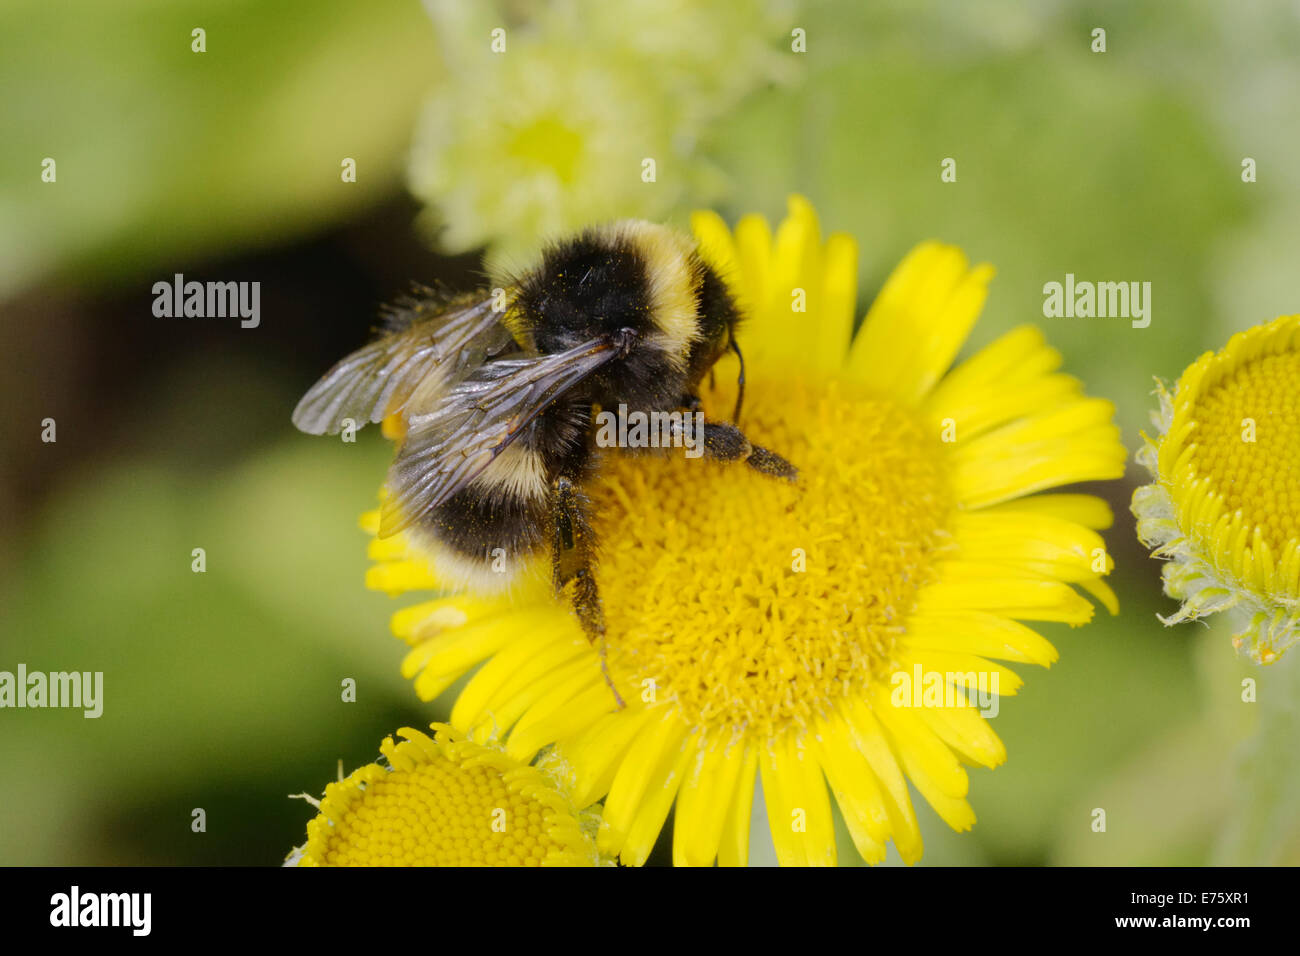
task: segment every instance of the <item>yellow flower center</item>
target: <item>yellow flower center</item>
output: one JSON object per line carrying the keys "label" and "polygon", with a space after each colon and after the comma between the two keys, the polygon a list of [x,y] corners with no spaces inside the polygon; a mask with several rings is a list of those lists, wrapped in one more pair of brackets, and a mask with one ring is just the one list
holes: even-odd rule
{"label": "yellow flower center", "polygon": [[554,117],[544,117],[515,131],[507,149],[510,155],[552,170],[561,183],[568,185],[573,183],[583,143],[583,137]]}
{"label": "yellow flower center", "polygon": [[358,770],[346,780],[329,786],[319,814],[308,826],[307,857],[319,866],[537,866],[564,856],[581,844],[575,823],[557,827],[558,795],[548,791],[533,768],[511,766],[501,754],[468,742],[437,742],[413,731],[403,731],[411,740],[396,746],[388,739],[381,748],[392,764],[391,770],[374,763]]}
{"label": "yellow flower center", "polygon": [[[649,689],[657,700],[672,699],[692,728],[708,731],[772,735],[791,725],[803,725],[841,696],[884,674],[898,634],[940,544],[954,499],[947,484],[939,441],[901,406],[849,391],[850,385],[764,379],[753,374],[741,423],[750,439],[787,457],[802,472],[798,486],[757,473],[746,466],[689,459],[677,448],[660,458],[611,453],[592,491],[602,549],[599,574],[607,617],[611,666],[619,683],[641,698]],[[731,406],[720,400],[710,403],[727,417]]]}
{"label": "yellow flower center", "polygon": [[1246,518],[1246,527],[1257,527],[1275,555],[1289,542],[1300,537],[1300,402],[1296,386],[1300,379],[1300,353],[1263,355],[1238,367],[1235,372],[1199,397],[1190,416],[1197,424],[1189,439],[1196,445],[1189,462],[1197,475],[1208,477],[1215,492],[1222,496],[1225,511],[1230,515],[1240,510]]}

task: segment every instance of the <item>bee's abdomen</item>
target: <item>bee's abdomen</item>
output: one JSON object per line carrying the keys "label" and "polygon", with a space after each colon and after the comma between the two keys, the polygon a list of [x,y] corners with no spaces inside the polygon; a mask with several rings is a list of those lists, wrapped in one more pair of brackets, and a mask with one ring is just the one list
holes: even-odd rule
{"label": "bee's abdomen", "polygon": [[546,502],[496,498],[467,487],[429,513],[412,529],[416,540],[430,552],[436,577],[450,589],[471,588],[476,591],[493,592],[507,588],[542,550],[545,543]]}
{"label": "bee's abdomen", "polygon": [[546,572],[538,560],[549,554],[553,527],[551,510],[552,480],[562,474],[579,483],[590,476],[593,461],[587,440],[591,409],[583,403],[558,402],[547,408],[514,442],[504,448],[478,476],[411,527],[412,538],[431,555],[435,575],[447,588],[489,592],[507,589],[524,570]]}
{"label": "bee's abdomen", "polygon": [[455,588],[467,587],[480,591],[497,591],[509,586],[519,574],[547,545],[549,480],[542,455],[518,443],[505,449],[479,476],[445,502],[431,510],[412,529],[415,539],[431,553],[435,575]]}

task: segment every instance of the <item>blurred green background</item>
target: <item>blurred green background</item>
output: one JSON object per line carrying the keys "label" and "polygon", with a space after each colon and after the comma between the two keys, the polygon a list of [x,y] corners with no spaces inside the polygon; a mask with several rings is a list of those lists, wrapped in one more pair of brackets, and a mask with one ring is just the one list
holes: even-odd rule
{"label": "blurred green background", "polygon": [[[0,271],[0,448],[0,669],[105,671],[105,710],[97,721],[70,710],[0,710],[0,864],[275,863],[302,838],[311,808],[286,798],[373,759],[384,734],[446,715],[446,706],[421,707],[396,670],[403,648],[386,630],[396,603],[362,589],[365,543],[355,517],[372,503],[389,453],[376,434],[349,445],[298,435],[288,419],[296,398],[332,361],[364,340],[377,308],[415,280],[474,284],[484,261],[518,262],[546,231],[600,216],[644,215],[683,223],[696,205],[779,216],[789,191],[809,195],[830,228],[860,238],[863,308],[897,259],[919,239],[939,236],[1000,268],[971,349],[1024,321],[1038,322],[1092,392],[1115,401],[1127,446],[1136,450],[1155,375],[1168,378],[1235,331],[1300,308],[1295,265],[1300,259],[1300,11],[1294,4],[1113,2],[629,2],[610,16],[600,3],[237,2],[8,0],[0,15]],[[971,771],[975,831],[957,836],[924,809],[925,864],[1175,864],[1300,862],[1300,659],[1259,671],[1234,657],[1226,624],[1163,629],[1158,567],[1135,542],[1127,499],[1143,477],[1134,465],[1125,481],[1097,487],[1118,513],[1109,537],[1123,613],[1080,630],[1045,627],[1062,660],[1004,703],[995,725],[1011,756],[997,771]],[[1151,281],[1153,323],[1140,331],[1122,320],[1042,318],[1043,285],[1070,272],[1082,279]],[[180,271],[189,279],[260,280],[262,323],[153,317],[151,285]],[[755,826],[755,863],[773,860],[763,826]],[[494,26],[508,31],[504,58],[488,50]],[[640,181],[642,156],[658,157],[657,182]],[[40,441],[42,419],[57,420],[57,444]],[[1258,679],[1258,703],[1242,702],[1244,677]],[[355,678],[358,702],[341,702],[340,681]],[[194,547],[207,550],[207,573],[191,573]],[[207,833],[190,832],[194,807],[207,811]],[[945,157],[957,160],[957,182],[939,181]],[[356,159],[357,182],[340,181],[343,158]],[[1256,160],[1258,182],[1242,182],[1243,158]],[[1107,809],[1107,833],[1090,829],[1096,807]],[[206,29],[206,53],[191,51],[193,28]],[[57,182],[41,181],[44,158],[57,160]],[[805,30],[806,53],[791,52],[793,29]],[[1091,51],[1096,27],[1106,29],[1106,53]]]}

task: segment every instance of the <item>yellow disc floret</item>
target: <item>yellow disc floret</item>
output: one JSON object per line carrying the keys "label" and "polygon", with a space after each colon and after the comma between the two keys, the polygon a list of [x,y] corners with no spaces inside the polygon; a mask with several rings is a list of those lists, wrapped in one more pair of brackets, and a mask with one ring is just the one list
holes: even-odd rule
{"label": "yellow disc floret", "polygon": [[689,726],[735,737],[744,732],[763,737],[812,722],[842,696],[887,673],[893,648],[935,550],[946,538],[943,528],[953,505],[937,437],[898,404],[876,399],[843,383],[817,384],[788,379],[780,386],[754,392],[744,408],[746,434],[797,464],[802,476],[798,487],[743,467],[687,458],[680,449],[648,465],[644,457],[611,455],[592,493],[603,548],[600,572],[609,624],[611,665],[630,687],[652,679],[657,700],[674,700]]}
{"label": "yellow disc floret", "polygon": [[370,764],[326,788],[319,815],[308,824],[308,839],[299,865],[344,866],[500,866],[595,865],[597,857],[588,827],[548,775],[511,759],[495,749],[457,738],[448,727],[436,724],[434,738],[406,727],[399,731],[404,743],[386,737],[380,748],[389,765]]}
{"label": "yellow disc floret", "polygon": [[1300,403],[1295,388],[1300,379],[1300,316],[1286,316],[1236,335],[1220,353],[1207,353],[1185,371],[1172,395],[1162,389],[1161,437],[1149,441],[1140,458],[1154,473],[1158,481],[1137,491],[1133,500],[1140,536],[1162,557],[1172,558],[1164,572],[1167,593],[1185,602],[1179,613],[1166,621],[1170,623],[1237,606],[1250,611],[1249,623],[1236,639],[1257,661],[1267,663],[1277,658],[1300,634]]}
{"label": "yellow disc floret", "polygon": [[1300,393],[1300,353],[1262,356],[1242,366],[1198,398],[1191,412],[1196,426],[1190,437],[1194,445],[1188,462],[1192,471],[1208,479],[1209,489],[1222,497],[1225,513],[1243,512],[1276,554],[1300,536]]}

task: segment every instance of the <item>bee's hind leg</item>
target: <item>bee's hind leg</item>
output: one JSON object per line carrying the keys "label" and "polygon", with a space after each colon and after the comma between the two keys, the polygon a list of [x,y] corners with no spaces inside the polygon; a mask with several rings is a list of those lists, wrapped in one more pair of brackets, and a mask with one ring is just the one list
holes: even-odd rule
{"label": "bee's hind leg", "polygon": [[703,427],[702,452],[709,459],[725,462],[741,461],[761,473],[793,482],[798,479],[798,469],[779,454],[751,442],[737,426],[728,423],[704,422]]}
{"label": "bee's hind leg", "polygon": [[598,645],[602,672],[620,710],[626,707],[611,678],[608,667],[606,629],[602,605],[594,573],[595,557],[595,542],[586,511],[586,500],[574,482],[566,476],[560,476],[552,481],[552,510],[554,517],[554,530],[552,546],[553,564],[553,583],[557,594],[567,593],[582,629],[591,642]]}

